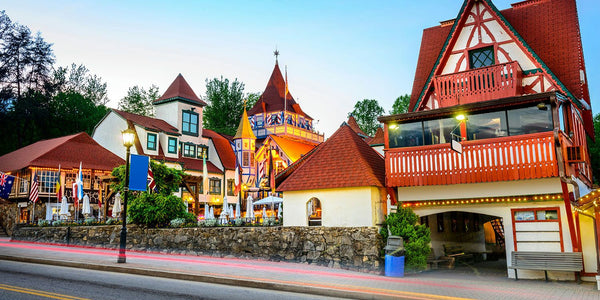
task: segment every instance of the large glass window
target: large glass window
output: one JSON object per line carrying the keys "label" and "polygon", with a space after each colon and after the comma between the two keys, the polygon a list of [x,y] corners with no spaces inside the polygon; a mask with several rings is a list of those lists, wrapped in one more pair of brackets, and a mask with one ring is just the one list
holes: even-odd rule
{"label": "large glass window", "polygon": [[412,123],[406,123],[395,125],[391,125],[388,127],[389,139],[390,148],[404,147],[419,146],[423,145],[423,127],[422,122],[416,122]]}
{"label": "large glass window", "polygon": [[39,190],[40,193],[50,193],[55,194],[56,192],[56,181],[57,183],[59,177],[59,173],[58,172],[50,171],[38,171],[37,174],[36,179],[38,180]]}
{"label": "large glass window", "polygon": [[467,127],[467,139],[470,140],[486,139],[507,136],[508,134],[507,128],[506,111],[499,111],[497,112],[493,112],[471,115],[468,116]]}
{"label": "large glass window", "polygon": [[168,153],[170,153],[177,154],[177,139],[178,138],[170,137],[168,139]]}
{"label": "large glass window", "polygon": [[198,136],[198,132],[199,116],[198,114],[192,111],[183,111],[182,114],[182,133],[184,134]]}
{"label": "large glass window", "polygon": [[493,47],[485,47],[469,51],[470,69],[474,69],[494,65],[495,62],[494,57]]}
{"label": "large glass window", "polygon": [[156,143],[157,135],[153,133],[148,133],[147,136],[147,146],[148,150],[156,150]]}
{"label": "large glass window", "polygon": [[509,133],[510,136],[542,132],[552,131],[553,127],[551,110],[548,105],[541,107],[536,106],[507,110],[508,117]]}
{"label": "large glass window", "polygon": [[455,134],[460,135],[460,131],[456,129],[459,121],[454,118],[444,118],[446,119],[430,120],[423,122],[424,134],[424,144],[427,145],[450,143],[452,137],[451,134],[454,131]]}
{"label": "large glass window", "polygon": [[188,157],[196,157],[196,146],[192,144],[183,144],[183,156]]}

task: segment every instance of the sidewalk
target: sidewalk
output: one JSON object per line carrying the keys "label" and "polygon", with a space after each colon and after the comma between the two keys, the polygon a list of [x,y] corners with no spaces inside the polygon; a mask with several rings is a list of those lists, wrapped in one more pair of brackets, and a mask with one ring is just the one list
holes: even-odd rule
{"label": "sidewalk", "polygon": [[116,264],[118,250],[50,245],[21,242],[13,242],[5,238],[0,238],[0,259],[91,269],[214,283],[265,289],[271,289],[308,294],[361,299],[494,299],[600,299],[600,291],[596,291],[596,283],[554,282],[547,282],[540,280],[516,280],[474,269],[469,269],[429,271],[416,274],[408,274],[402,278],[395,278],[302,264],[231,258],[222,258],[127,251],[127,264]]}

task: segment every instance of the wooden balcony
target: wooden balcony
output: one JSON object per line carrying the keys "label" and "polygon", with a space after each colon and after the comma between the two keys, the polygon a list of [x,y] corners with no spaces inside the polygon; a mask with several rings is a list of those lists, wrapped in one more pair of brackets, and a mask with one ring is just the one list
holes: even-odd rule
{"label": "wooden balcony", "polygon": [[521,95],[522,70],[517,62],[514,61],[482,68],[444,75],[436,76],[434,79],[435,93],[441,107],[445,107],[509,97]]}
{"label": "wooden balcony", "polygon": [[558,176],[558,168],[555,153],[554,137],[552,132],[545,132],[533,134],[462,142],[463,153],[460,154],[450,149],[450,144],[440,144],[436,145],[389,149],[385,154],[386,172],[386,185],[396,187],[474,183],[517,180],[553,177]]}

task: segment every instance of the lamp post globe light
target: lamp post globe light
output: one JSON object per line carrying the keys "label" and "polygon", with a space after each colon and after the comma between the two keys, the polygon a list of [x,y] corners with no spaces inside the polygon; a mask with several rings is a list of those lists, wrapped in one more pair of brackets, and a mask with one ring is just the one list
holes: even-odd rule
{"label": "lamp post globe light", "polygon": [[127,209],[127,200],[129,185],[129,167],[130,147],[134,144],[135,136],[135,131],[129,128],[121,132],[122,134],[123,144],[126,148],[126,158],[125,179],[125,183],[123,189],[123,209],[121,213],[122,215],[122,225],[120,237],[120,245],[118,258],[117,263],[126,263],[126,256],[125,252],[126,248],[126,239],[127,231],[126,227]]}

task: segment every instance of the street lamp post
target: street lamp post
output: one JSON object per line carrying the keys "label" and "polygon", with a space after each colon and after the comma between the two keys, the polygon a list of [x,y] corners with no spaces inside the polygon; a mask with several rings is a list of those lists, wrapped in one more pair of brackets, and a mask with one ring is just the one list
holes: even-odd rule
{"label": "street lamp post", "polygon": [[122,132],[123,144],[126,148],[126,157],[125,180],[125,184],[123,190],[123,200],[122,221],[122,225],[120,237],[120,246],[118,258],[117,263],[126,263],[126,256],[125,252],[126,248],[126,240],[127,230],[126,226],[127,210],[127,199],[129,187],[129,165],[130,147],[134,144],[135,136],[135,130],[128,128]]}

